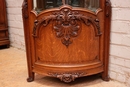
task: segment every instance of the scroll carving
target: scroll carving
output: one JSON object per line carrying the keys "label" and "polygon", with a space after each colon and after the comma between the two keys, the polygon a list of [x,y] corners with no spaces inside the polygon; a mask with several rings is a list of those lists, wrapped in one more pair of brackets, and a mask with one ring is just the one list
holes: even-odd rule
{"label": "scroll carving", "polygon": [[109,17],[111,14],[111,4],[110,0],[106,0],[106,17]]}
{"label": "scroll carving", "polygon": [[22,6],[22,13],[24,18],[27,19],[28,17],[27,9],[28,7],[27,0],[24,0]]}
{"label": "scroll carving", "polygon": [[84,14],[81,14],[77,11],[72,11],[71,9],[67,8],[62,8],[60,11],[52,13],[52,15],[46,16],[43,18],[39,20],[36,20],[34,23],[34,27],[33,36],[35,36],[36,38],[37,34],[37,30],[40,26],[41,25],[46,26],[48,25],[50,21],[54,21],[53,28],[54,34],[55,32],[56,37],[61,38],[61,40],[62,44],[63,44],[67,47],[73,42],[73,38],[78,36],[80,33],[81,29],[81,25],[80,21],[84,23],[84,24],[88,26],[92,24],[94,27],[96,35],[101,35],[100,27],[99,24],[99,20],[97,18],[95,19],[91,17],[83,15]]}
{"label": "scroll carving", "polygon": [[65,82],[68,83],[74,81],[76,78],[81,77],[85,74],[83,72],[79,72],[77,73],[49,73],[49,75],[51,75],[53,77],[59,78],[60,80]]}

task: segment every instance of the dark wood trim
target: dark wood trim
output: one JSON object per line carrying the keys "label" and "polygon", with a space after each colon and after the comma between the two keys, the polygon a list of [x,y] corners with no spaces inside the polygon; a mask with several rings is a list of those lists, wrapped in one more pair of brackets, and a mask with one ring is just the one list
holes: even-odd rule
{"label": "dark wood trim", "polygon": [[109,56],[110,42],[110,33],[111,19],[111,4],[110,0],[106,0],[105,5],[105,24],[104,22],[105,27],[104,36],[105,34],[104,42],[105,46],[104,44],[104,71],[102,75],[102,79],[106,81],[109,81],[108,69],[109,65],[108,67],[109,63]]}
{"label": "dark wood trim", "polygon": [[30,46],[31,42],[30,39],[30,35],[29,31],[30,33],[29,28],[29,24],[30,26],[29,22],[28,18],[29,20],[29,13],[28,9],[29,11],[28,7],[28,3],[30,3],[26,0],[24,0],[22,6],[22,13],[23,19],[24,31],[25,41],[26,51],[27,59],[28,69],[28,73],[29,77],[27,79],[28,82],[30,82],[34,80],[34,73],[32,71],[32,57],[31,53],[32,55],[31,50],[31,46],[30,48],[31,44]]}

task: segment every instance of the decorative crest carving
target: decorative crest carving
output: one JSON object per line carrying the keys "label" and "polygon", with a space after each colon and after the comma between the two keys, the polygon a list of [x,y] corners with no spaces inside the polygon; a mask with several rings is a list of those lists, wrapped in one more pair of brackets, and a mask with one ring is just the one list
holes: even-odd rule
{"label": "decorative crest carving", "polygon": [[37,20],[33,23],[35,23],[34,26],[33,36],[37,37],[35,36],[37,36],[37,31],[36,33],[37,29],[41,26],[39,25],[47,26],[51,20],[54,21],[53,28],[53,29],[55,33],[56,37],[61,38],[61,40],[62,44],[63,44],[67,47],[72,43],[73,39],[73,38],[78,36],[81,30],[81,23],[79,22],[82,22],[88,26],[91,24],[94,26],[95,31],[96,35],[101,35],[100,27],[99,24],[99,20],[97,18],[95,19],[91,17],[89,17],[79,13],[78,11],[74,11],[69,8],[62,8],[61,10],[56,12],[52,13],[52,15],[46,16],[40,20]]}
{"label": "decorative crest carving", "polygon": [[72,43],[72,39],[73,37],[77,37],[78,36],[81,29],[81,27],[80,22],[79,24],[74,15],[78,14],[76,13],[78,12],[73,12],[69,9],[62,9],[61,11],[54,14],[55,15],[57,15],[56,21],[53,28],[54,28],[55,35],[59,38],[61,38],[61,42],[66,46],[68,47],[70,43],[71,44]]}
{"label": "decorative crest carving", "polygon": [[68,83],[74,81],[76,78],[81,77],[85,74],[83,72],[79,72],[77,73],[49,73],[49,75],[51,75],[53,77],[59,78],[60,80],[65,82]]}

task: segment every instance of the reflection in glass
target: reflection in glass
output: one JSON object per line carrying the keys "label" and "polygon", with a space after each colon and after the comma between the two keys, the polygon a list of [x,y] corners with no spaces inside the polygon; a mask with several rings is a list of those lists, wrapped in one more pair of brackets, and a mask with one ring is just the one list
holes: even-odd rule
{"label": "reflection in glass", "polygon": [[63,1],[65,1],[65,4],[72,5],[70,6],[76,7],[80,7],[88,9],[95,12],[99,7],[99,0],[33,0],[34,6],[34,8],[38,13],[42,11],[43,10],[52,8],[61,6],[63,3],[64,5]]}
{"label": "reflection in glass", "polygon": [[85,5],[86,7],[84,8],[87,8],[93,11],[96,11],[99,7],[99,0],[86,0]]}
{"label": "reflection in glass", "polygon": [[80,1],[78,0],[69,0],[70,5],[74,6],[75,7],[82,7],[80,5]]}
{"label": "reflection in glass", "polygon": [[69,0],[69,5],[73,6],[74,7],[81,7],[89,9],[93,11],[96,11],[99,7],[99,0]]}
{"label": "reflection in glass", "polygon": [[81,4],[80,3],[84,0],[69,0],[68,3],[70,5],[74,7],[83,7],[79,5]]}
{"label": "reflection in glass", "polygon": [[34,6],[34,8],[38,13],[42,11],[43,10],[53,8],[58,7],[62,5],[62,0],[33,0]]}

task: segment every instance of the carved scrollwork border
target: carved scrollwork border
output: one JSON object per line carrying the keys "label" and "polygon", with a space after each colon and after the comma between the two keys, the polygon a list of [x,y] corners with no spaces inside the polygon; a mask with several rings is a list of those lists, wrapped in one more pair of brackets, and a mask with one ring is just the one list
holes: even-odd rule
{"label": "carved scrollwork border", "polygon": [[59,11],[55,12],[52,13],[52,15],[46,16],[43,18],[39,20],[35,20],[34,24],[33,35],[35,37],[37,37],[38,33],[38,28],[39,30],[40,26],[42,26],[46,27],[50,22],[50,21],[54,21],[53,29],[55,33],[56,37],[61,38],[61,40],[62,44],[63,44],[67,47],[73,42],[72,38],[77,37],[79,34],[81,30],[81,24],[79,23],[80,21],[84,23],[85,25],[90,26],[91,24],[93,25],[95,30],[95,34],[99,36],[100,35],[102,34],[100,30],[100,27],[98,18],[93,18],[80,13],[78,11],[74,11],[70,8],[63,8]]}
{"label": "carved scrollwork border", "polygon": [[49,73],[47,74],[53,77],[59,78],[60,80],[65,82],[68,83],[73,81],[77,78],[82,77],[84,74],[84,72],[78,72],[74,73]]}

